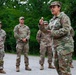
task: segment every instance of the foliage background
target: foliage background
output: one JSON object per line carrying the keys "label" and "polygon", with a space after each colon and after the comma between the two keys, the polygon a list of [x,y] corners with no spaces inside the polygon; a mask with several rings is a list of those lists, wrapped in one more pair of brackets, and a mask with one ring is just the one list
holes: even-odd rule
{"label": "foliage background", "polygon": [[[38,55],[39,53],[39,45],[37,41],[36,40],[36,34],[38,30],[38,23],[39,19],[43,16],[45,20],[49,21],[52,17],[53,16],[50,11],[49,6],[51,2],[51,0],[5,0],[0,0],[0,20],[1,20],[3,24],[2,28],[6,31],[7,35],[6,41],[5,44],[5,51],[8,52],[13,53],[11,52],[16,52],[15,45],[16,47],[16,41],[13,35],[13,30],[16,24],[17,25],[19,23],[18,20],[20,16],[24,16],[25,18],[25,24],[28,25],[31,31],[30,43],[30,47],[29,54],[34,54]],[[63,11],[70,17],[72,24],[73,29],[74,27],[75,33],[74,39],[75,41],[75,47],[76,45],[76,24],[75,26],[76,22],[76,0],[57,0],[62,2],[62,11]],[[74,49],[74,56],[76,56],[76,49]],[[54,0],[52,0],[52,1],[56,1]]]}

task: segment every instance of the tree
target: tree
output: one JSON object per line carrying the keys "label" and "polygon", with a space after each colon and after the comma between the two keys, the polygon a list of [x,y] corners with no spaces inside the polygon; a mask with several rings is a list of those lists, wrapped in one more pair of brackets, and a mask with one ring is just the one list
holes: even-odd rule
{"label": "tree", "polygon": [[[3,25],[4,26],[2,26],[5,31],[6,31],[7,35],[5,46],[7,52],[15,52],[16,50],[15,46],[16,44],[15,38],[14,38],[13,34],[13,30],[15,26],[15,25],[19,23],[18,20],[20,16],[24,16],[25,18],[25,24],[28,25],[31,31],[30,46],[30,52],[28,53],[33,54],[38,54],[39,52],[39,45],[36,40],[36,34],[38,30],[38,25],[39,19],[43,16],[45,20],[49,21],[52,17],[52,15],[50,11],[49,6],[51,4],[51,0],[5,0],[0,0],[0,10],[1,8],[0,13],[0,20],[2,21]],[[76,33],[76,24],[75,26],[76,22],[76,16],[75,18],[76,9],[76,5],[75,7],[76,3],[76,0],[57,0],[60,1],[63,3],[62,6],[62,10],[65,11],[66,14],[69,15],[70,19],[71,17],[72,24],[73,29],[74,27],[75,33]],[[74,40],[76,41],[76,34],[75,35]],[[76,53],[76,48],[75,50],[75,55]],[[52,0],[52,1],[56,1],[54,0]],[[75,42],[75,47],[76,45],[76,44]]]}

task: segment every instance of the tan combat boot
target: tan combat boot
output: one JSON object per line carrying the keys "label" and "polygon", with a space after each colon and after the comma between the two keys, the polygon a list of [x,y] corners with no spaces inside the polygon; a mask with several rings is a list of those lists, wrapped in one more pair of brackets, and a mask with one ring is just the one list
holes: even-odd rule
{"label": "tan combat boot", "polygon": [[0,73],[6,74],[6,72],[2,69],[0,69]]}
{"label": "tan combat boot", "polygon": [[53,69],[55,69],[54,65],[53,67],[51,63],[50,62],[48,68]]}
{"label": "tan combat boot", "polygon": [[41,64],[40,69],[40,70],[44,70],[44,68],[43,64]]}
{"label": "tan combat boot", "polygon": [[30,69],[28,65],[26,65],[25,70],[31,71],[31,67]]}
{"label": "tan combat boot", "polygon": [[20,70],[19,66],[16,66],[16,72],[20,72]]}

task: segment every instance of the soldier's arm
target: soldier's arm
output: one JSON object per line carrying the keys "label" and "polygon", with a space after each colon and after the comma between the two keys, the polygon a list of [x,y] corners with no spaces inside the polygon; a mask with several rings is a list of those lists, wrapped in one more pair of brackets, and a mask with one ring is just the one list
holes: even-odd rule
{"label": "soldier's arm", "polygon": [[22,40],[22,39],[19,35],[18,31],[18,27],[16,26],[15,25],[14,32],[14,37],[17,39]]}
{"label": "soldier's arm", "polygon": [[30,38],[30,32],[31,34],[29,27],[27,27],[27,33],[26,40],[28,41]]}
{"label": "soldier's arm", "polygon": [[3,37],[4,43],[6,38],[6,33],[7,32],[3,31]]}
{"label": "soldier's arm", "polygon": [[36,38],[38,42],[39,44],[41,40],[41,33],[40,29],[37,33]]}
{"label": "soldier's arm", "polygon": [[71,25],[70,20],[67,16],[65,17],[66,16],[62,17],[61,22],[62,20],[62,28],[61,28],[58,30],[52,30],[51,32],[51,36],[56,37],[54,38],[59,38],[64,36],[68,34],[69,34],[70,30],[69,26]]}
{"label": "soldier's arm", "polygon": [[72,37],[74,37],[75,33],[73,28],[71,27],[70,33]]}

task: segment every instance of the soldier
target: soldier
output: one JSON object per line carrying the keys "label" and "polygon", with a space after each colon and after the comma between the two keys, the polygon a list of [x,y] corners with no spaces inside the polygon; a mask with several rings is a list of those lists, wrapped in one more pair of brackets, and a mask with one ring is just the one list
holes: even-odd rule
{"label": "soldier", "polygon": [[[54,69],[54,67],[52,65],[52,61],[53,55],[51,47],[51,42],[50,33],[44,33],[40,30],[38,30],[36,38],[38,42],[40,45],[40,61],[39,62],[41,66],[40,69],[41,70],[45,69],[44,68],[44,60],[45,54],[47,51],[48,59],[48,64],[49,64],[48,68],[50,68]],[[44,24],[47,29],[48,26],[48,22],[46,21],[44,21]],[[45,35],[46,35],[46,36],[45,37]]]}
{"label": "soldier", "polygon": [[19,72],[20,70],[19,65],[20,67],[21,54],[22,50],[24,54],[24,57],[25,69],[31,71],[31,67],[30,69],[28,65],[29,65],[28,50],[29,52],[29,42],[30,34],[30,30],[28,26],[24,25],[24,17],[20,17],[19,20],[20,23],[19,24],[15,26],[14,31],[14,37],[15,37],[17,41],[15,42],[17,43],[16,47],[17,53],[16,66],[16,72]]}
{"label": "soldier", "polygon": [[4,63],[3,58],[5,54],[4,48],[4,44],[6,36],[6,32],[2,29],[1,30],[2,24],[0,20],[0,73],[6,74],[6,73],[3,69],[3,65]]}
{"label": "soldier", "polygon": [[[71,23],[69,17],[63,12],[61,12],[61,2],[57,1],[55,1],[51,3],[50,7],[51,11],[54,16],[50,21],[48,28],[49,29],[51,29],[46,31],[51,33],[52,41],[52,49],[53,49],[55,53],[54,58],[55,60],[54,61],[55,67],[58,73],[58,75],[71,75],[70,66],[70,62],[69,64],[70,58],[69,60],[70,55],[74,50],[74,42],[72,37],[71,36],[71,32],[70,34],[71,28]],[[46,29],[44,26],[44,23],[42,19],[41,18],[39,22],[40,30],[44,32]]]}

